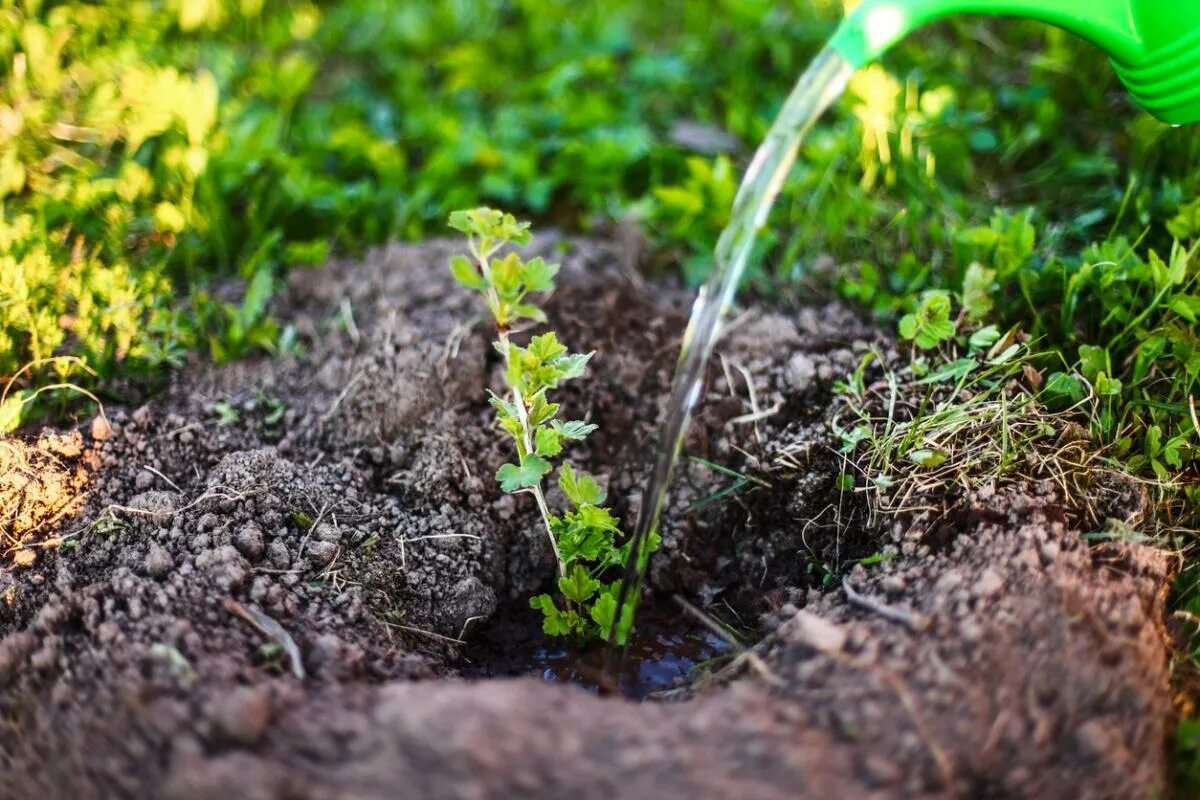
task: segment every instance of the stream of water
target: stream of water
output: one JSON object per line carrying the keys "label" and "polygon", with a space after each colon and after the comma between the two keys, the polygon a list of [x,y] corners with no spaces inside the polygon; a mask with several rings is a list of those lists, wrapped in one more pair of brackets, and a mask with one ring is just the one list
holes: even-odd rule
{"label": "stream of water", "polygon": [[[764,224],[796,157],[801,142],[818,118],[842,95],[854,71],[850,64],[828,47],[817,56],[797,82],[753,158],[736,195],[730,221],[722,233],[715,248],[713,271],[696,298],[684,338],[664,421],[661,426],[655,462],[643,494],[618,603],[618,610],[639,596],[646,560],[638,557],[649,534],[656,530],[692,411],[698,402],[707,366],[721,326],[749,260],[755,237]],[[615,650],[607,668],[610,675],[619,673],[618,655]]]}

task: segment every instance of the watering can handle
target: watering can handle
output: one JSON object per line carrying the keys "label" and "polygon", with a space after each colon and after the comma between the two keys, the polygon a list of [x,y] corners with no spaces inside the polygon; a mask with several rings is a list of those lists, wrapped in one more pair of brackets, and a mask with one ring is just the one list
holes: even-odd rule
{"label": "watering can handle", "polygon": [[1041,21],[1075,33],[1105,51],[1123,83],[1137,102],[1165,122],[1180,124],[1200,121],[1200,2],[1171,0],[864,0],[843,20],[829,44],[856,68],[878,59],[895,42],[922,25],[951,15],[972,14],[1015,16]]}

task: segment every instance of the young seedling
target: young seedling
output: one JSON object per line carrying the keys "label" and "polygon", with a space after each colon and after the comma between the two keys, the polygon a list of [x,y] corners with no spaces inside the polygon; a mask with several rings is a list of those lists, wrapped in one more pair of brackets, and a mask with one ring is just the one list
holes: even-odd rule
{"label": "young seedling", "polygon": [[[569,505],[559,517],[551,512],[542,486],[555,468],[554,461],[571,442],[583,441],[597,426],[583,421],[564,421],[558,417],[560,406],[549,396],[562,382],[582,376],[593,354],[570,353],[552,331],[531,337],[525,347],[512,341],[518,325],[547,322],[544,312],[530,301],[530,295],[551,293],[559,267],[538,257],[525,261],[513,250],[499,254],[506,246],[524,247],[530,241],[529,224],[497,210],[481,208],[452,212],[448,225],[467,235],[470,258],[459,255],[450,259],[450,271],[458,284],[481,293],[493,318],[497,337],[493,345],[504,360],[505,394],[489,392],[499,428],[514,440],[517,461],[503,465],[495,476],[506,493],[527,493],[533,495],[557,562],[560,603],[547,593],[531,598],[530,606],[542,611],[544,631],[553,636],[571,636],[583,642],[597,638],[608,640],[616,612],[620,580],[605,581],[606,573],[626,562],[630,550],[616,519],[604,505],[605,494],[594,479],[576,471],[566,462],[559,467],[557,481]],[[633,607],[627,603],[615,628],[616,644],[623,644],[632,626]],[[647,553],[658,547],[656,537],[646,544]]]}

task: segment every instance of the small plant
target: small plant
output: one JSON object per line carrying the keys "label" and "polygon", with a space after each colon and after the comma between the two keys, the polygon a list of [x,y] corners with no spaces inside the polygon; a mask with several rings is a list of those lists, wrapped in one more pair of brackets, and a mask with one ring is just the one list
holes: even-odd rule
{"label": "small plant", "polygon": [[[552,292],[559,267],[536,257],[525,262],[514,250],[500,257],[499,252],[507,245],[522,247],[530,241],[529,225],[495,209],[481,208],[451,213],[448,225],[468,236],[470,257],[456,256],[450,260],[450,270],[457,283],[482,294],[495,323],[497,338],[493,345],[504,360],[506,394],[489,393],[499,427],[514,440],[517,460],[502,466],[495,475],[505,493],[530,493],[535,499],[557,562],[561,605],[549,594],[534,596],[529,605],[542,611],[544,632],[556,636],[573,636],[580,640],[609,639],[617,609],[620,580],[603,581],[610,569],[626,563],[630,543],[618,544],[623,538],[616,519],[604,505],[605,493],[594,479],[563,463],[558,470],[558,483],[570,507],[559,516],[552,514],[542,485],[555,468],[553,462],[569,443],[583,441],[597,426],[583,421],[562,421],[558,416],[560,405],[552,401],[549,393],[565,381],[583,376],[592,354],[570,353],[552,331],[531,337],[527,346],[516,345],[511,336],[522,323],[546,323],[546,315],[528,296]],[[632,626],[633,608],[627,602],[616,627],[616,644],[624,643]],[[657,548],[658,538],[652,536],[646,548],[647,554]]]}
{"label": "small plant", "polygon": [[955,323],[950,319],[951,303],[949,296],[945,292],[931,291],[925,295],[919,308],[903,317],[899,324],[899,332],[902,338],[913,341],[916,346],[923,350],[933,349],[943,342],[953,338],[956,331]]}

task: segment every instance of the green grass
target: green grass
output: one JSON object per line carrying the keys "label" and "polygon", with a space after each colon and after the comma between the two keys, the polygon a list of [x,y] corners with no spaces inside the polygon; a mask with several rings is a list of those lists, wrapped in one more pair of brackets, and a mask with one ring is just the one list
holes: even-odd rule
{"label": "green grass", "polygon": [[[291,345],[289,335],[270,318],[269,301],[285,270],[387,240],[428,236],[453,208],[491,202],[543,223],[584,231],[632,215],[659,245],[662,263],[698,281],[740,171],[791,83],[828,34],[841,11],[839,2],[533,2],[351,0],[335,4],[242,0],[84,3],[0,0],[0,379],[30,361],[66,354],[81,356],[96,375],[72,374],[85,387],[126,396],[198,348],[219,361]],[[940,283],[958,229],[986,220],[995,205],[1028,205],[1056,243],[1083,243],[1112,226],[1136,239],[1143,227],[1172,217],[1195,192],[1196,135],[1166,128],[1114,101],[1116,84],[1100,54],[1064,35],[1038,25],[982,26],[969,22],[940,28],[899,48],[883,68],[860,74],[849,97],[809,142],[763,246],[758,286],[799,275],[820,254],[862,264],[858,295],[888,313],[918,286]],[[52,391],[9,411],[64,410],[67,398]],[[244,281],[244,301],[211,291],[214,278]],[[47,365],[22,377],[18,391],[61,378]],[[684,121],[709,133],[690,146],[678,134]]]}

